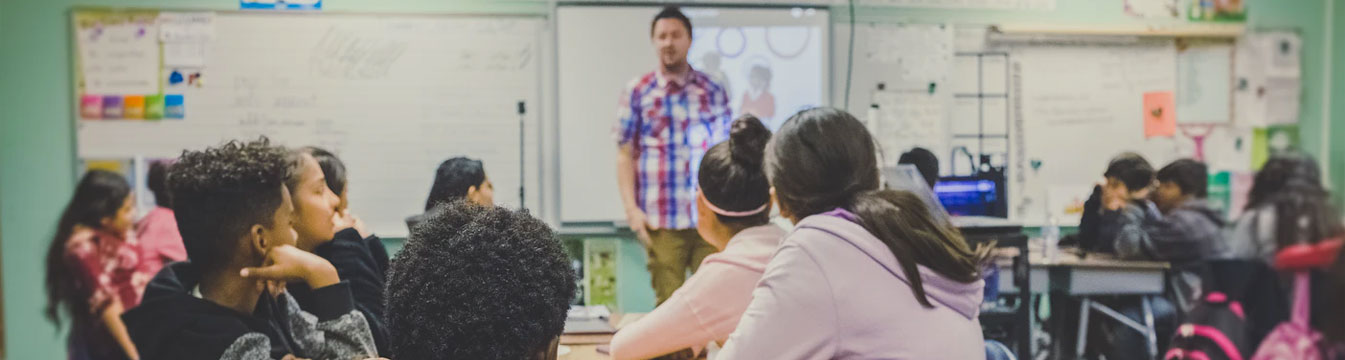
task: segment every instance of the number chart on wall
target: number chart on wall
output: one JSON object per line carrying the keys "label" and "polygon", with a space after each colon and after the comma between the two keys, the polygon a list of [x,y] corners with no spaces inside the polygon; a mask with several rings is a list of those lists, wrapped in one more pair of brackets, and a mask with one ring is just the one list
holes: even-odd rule
{"label": "number chart on wall", "polygon": [[230,140],[266,137],[286,146],[317,146],[336,152],[348,166],[350,208],[381,236],[406,235],[404,217],[422,212],[436,164],[455,155],[481,159],[501,205],[537,207],[539,196],[523,197],[522,187],[537,188],[541,74],[539,56],[544,21],[537,17],[469,16],[409,16],[299,13],[118,11],[90,9],[73,12],[77,154],[85,164],[130,164],[121,169],[136,180],[148,161],[174,158],[186,149],[200,149]]}

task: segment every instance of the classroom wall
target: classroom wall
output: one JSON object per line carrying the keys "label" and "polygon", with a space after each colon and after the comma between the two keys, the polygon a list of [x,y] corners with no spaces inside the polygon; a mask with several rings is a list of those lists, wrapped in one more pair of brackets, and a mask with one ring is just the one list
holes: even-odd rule
{"label": "classroom wall", "polygon": [[1338,139],[1345,139],[1345,67],[1338,64],[1345,64],[1345,2],[1334,0],[1326,0],[1335,2],[1331,5],[1332,11],[1329,15],[1332,19],[1331,34],[1332,54],[1330,63],[1332,67],[1330,114],[1331,122],[1330,137],[1334,140],[1330,150],[1330,172],[1333,185],[1338,185],[1333,188],[1336,204],[1345,204],[1345,186],[1338,186],[1345,183],[1345,144]]}
{"label": "classroom wall", "polygon": [[[0,244],[6,357],[16,359],[56,359],[64,357],[63,337],[40,315],[45,302],[42,283],[43,255],[56,220],[76,181],[71,103],[71,50],[68,16],[71,8],[80,5],[153,8],[230,10],[238,8],[234,0],[0,0],[0,63]],[[1345,69],[1336,68],[1331,80],[1325,79],[1324,34],[1331,29],[1338,44],[1345,40],[1345,4],[1337,3],[1333,11],[1338,23],[1329,29],[1325,26],[1326,0],[1251,0],[1252,28],[1297,27],[1304,35],[1304,86],[1301,129],[1304,147],[1314,154],[1320,154],[1324,88],[1335,83],[1332,99],[1334,119],[1345,117]],[[1122,1],[1059,0],[1056,12],[960,10],[858,9],[859,21],[982,23],[1005,22],[1045,22],[1074,24],[1137,23],[1121,14]],[[548,14],[548,0],[327,0],[327,11],[418,13],[478,12],[483,13]],[[622,244],[622,270],[638,280],[644,269],[638,245],[629,240]],[[1345,189],[1345,167],[1336,164],[1345,159],[1345,144],[1333,146],[1331,171],[1334,189]],[[1332,124],[1330,135],[1345,136],[1345,124]],[[1345,46],[1337,46],[1334,63],[1345,61]],[[837,22],[849,20],[843,7],[833,12]],[[643,308],[653,304],[626,304],[622,307]],[[649,299],[641,294],[630,294],[632,299]],[[640,291],[639,286],[628,286],[633,291]]]}

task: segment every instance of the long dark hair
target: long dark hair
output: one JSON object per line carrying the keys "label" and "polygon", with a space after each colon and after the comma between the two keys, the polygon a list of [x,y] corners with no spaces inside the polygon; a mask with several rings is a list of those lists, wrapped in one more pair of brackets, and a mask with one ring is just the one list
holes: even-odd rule
{"label": "long dark hair", "polygon": [[945,277],[959,282],[970,283],[980,279],[980,264],[988,255],[984,252],[973,252],[959,232],[949,224],[935,220],[920,198],[908,192],[891,190],[879,190],[879,173],[875,142],[863,124],[846,112],[832,108],[815,108],[800,112],[787,120],[775,135],[767,152],[766,170],[783,210],[801,218],[840,208],[858,215],[860,225],[886,245],[899,261],[916,298],[924,307],[932,307],[924,291],[918,265],[922,265]]}
{"label": "long dark hair", "polygon": [[48,300],[44,315],[53,323],[60,324],[60,309],[65,307],[76,324],[85,324],[90,320],[87,308],[88,299],[91,295],[92,284],[78,284],[79,277],[73,274],[65,256],[66,243],[72,235],[76,226],[80,225],[95,229],[101,228],[103,219],[116,215],[131,192],[131,187],[123,175],[105,170],[91,170],[82,177],[76,188],[72,198],[65,208],[59,221],[57,229],[47,251],[45,284]]}
{"label": "long dark hair", "polygon": [[170,170],[172,162],[167,160],[151,161],[146,176],[146,185],[153,195],[157,206],[167,208],[172,208],[171,194],[167,187],[167,174]]}
{"label": "long dark hair", "polygon": [[426,211],[441,203],[445,203],[464,198],[471,186],[480,186],[485,180],[484,168],[481,161],[464,157],[455,157],[445,161],[437,168],[433,184],[425,206]]}
{"label": "long dark hair", "polygon": [[1345,229],[1334,208],[1329,202],[1330,194],[1322,184],[1320,169],[1314,159],[1305,154],[1294,152],[1273,155],[1255,176],[1253,185],[1248,196],[1248,203],[1246,209],[1273,208],[1276,215],[1276,225],[1275,232],[1278,248],[1305,242],[1314,243],[1320,240],[1345,233]]}
{"label": "long dark hair", "polygon": [[[771,137],[770,131],[755,116],[745,115],[732,122],[729,140],[716,144],[708,150],[701,161],[698,177],[701,192],[708,202],[721,209],[734,212],[752,211],[770,203],[769,183],[762,167],[766,145]],[[738,230],[769,223],[769,211],[761,211],[756,214],[738,217],[715,214],[719,221]]]}

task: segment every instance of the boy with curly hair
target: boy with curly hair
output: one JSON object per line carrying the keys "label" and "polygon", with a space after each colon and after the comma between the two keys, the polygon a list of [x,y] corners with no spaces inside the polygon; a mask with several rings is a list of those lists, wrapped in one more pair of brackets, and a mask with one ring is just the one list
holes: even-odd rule
{"label": "boy with curly hair", "polygon": [[[355,310],[350,289],[328,261],[296,248],[291,197],[284,184],[294,160],[288,151],[263,139],[250,142],[231,142],[206,150],[184,152],[167,177],[177,221],[189,260],[168,265],[150,282],[141,305],[122,316],[142,359],[344,359],[367,358],[375,356],[373,340],[364,316]],[[283,289],[285,281],[306,282],[322,300],[302,309]]]}
{"label": "boy with curly hair", "polygon": [[388,276],[385,321],[389,333],[390,359],[461,359],[482,360],[555,359],[558,339],[563,330],[569,304],[575,293],[575,275],[554,232],[544,223],[524,211],[485,206],[459,201],[432,209],[413,230],[406,244],[393,261]]}

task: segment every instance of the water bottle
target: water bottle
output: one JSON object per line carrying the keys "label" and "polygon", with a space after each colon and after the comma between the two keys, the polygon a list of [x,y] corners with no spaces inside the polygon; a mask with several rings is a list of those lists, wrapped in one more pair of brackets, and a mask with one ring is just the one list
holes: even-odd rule
{"label": "water bottle", "polygon": [[1049,220],[1047,225],[1042,228],[1042,236],[1044,240],[1044,251],[1045,259],[1050,263],[1056,263],[1059,258],[1059,251],[1058,247],[1060,235],[1060,231],[1057,220],[1053,215]]}

